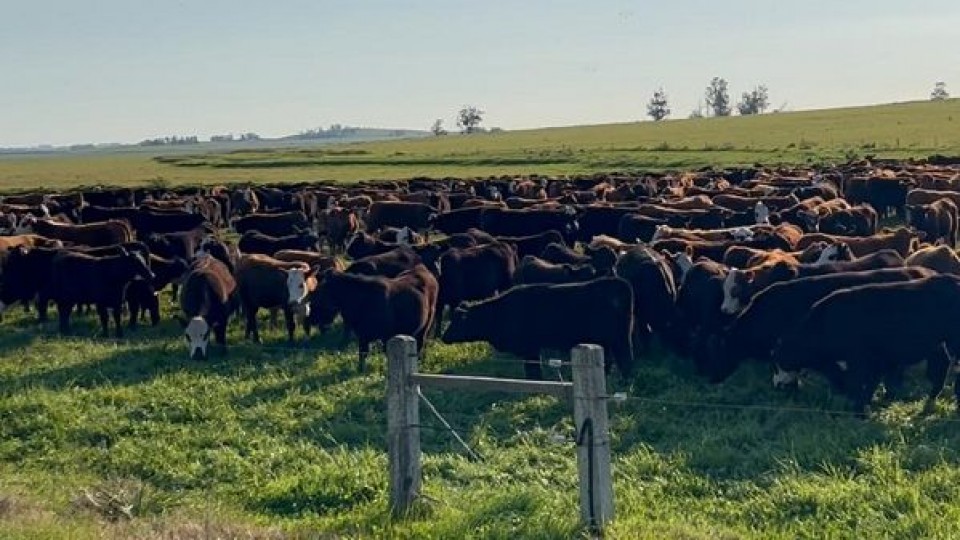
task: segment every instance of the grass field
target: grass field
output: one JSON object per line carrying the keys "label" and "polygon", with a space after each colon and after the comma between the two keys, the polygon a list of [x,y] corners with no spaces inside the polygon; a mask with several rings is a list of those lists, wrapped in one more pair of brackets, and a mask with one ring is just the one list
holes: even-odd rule
{"label": "grass field", "polygon": [[[580,536],[575,456],[569,407],[552,398],[429,392],[429,397],[485,460],[473,463],[443,430],[423,429],[425,499],[413,517],[393,522],[387,513],[383,356],[376,355],[369,374],[355,373],[356,344],[341,349],[339,329],[289,350],[279,330],[267,333],[265,348],[241,343],[239,324],[230,331],[231,352],[207,362],[186,361],[176,322],[141,331],[123,343],[84,338],[96,332],[93,319],[78,319],[75,338],[60,338],[15,309],[0,330],[0,538],[273,538],[290,537],[567,538]],[[609,528],[611,538],[957,538],[960,530],[960,424],[946,398],[932,417],[920,415],[923,387],[912,387],[909,398],[862,421],[842,412],[848,405],[815,380],[795,396],[773,391],[765,370],[750,366],[719,387],[698,382],[687,361],[659,354],[642,358],[639,374],[629,382],[613,376],[609,391],[626,391],[631,400],[611,407],[617,521]],[[520,366],[480,345],[450,346],[431,343],[422,371],[522,376]],[[84,494],[102,502],[110,494],[122,503],[93,507]],[[130,505],[131,520],[107,511],[123,504]],[[422,423],[440,425],[424,410]]]}
{"label": "grass field", "polygon": [[179,149],[172,152],[102,152],[77,155],[63,154],[48,156],[0,156],[0,189],[61,188],[83,185],[140,185],[148,183],[182,184],[324,180],[348,181],[415,177],[464,177],[509,174],[560,174],[668,168],[687,169],[708,166],[842,161],[856,156],[923,157],[936,153],[960,155],[960,98],[943,102],[922,102],[843,109],[773,114],[763,116],[671,121],[657,124],[651,122],[530,130],[465,137],[461,136],[275,150],[264,149],[191,155]]}
{"label": "grass field", "polygon": [[[78,318],[73,338],[58,337],[52,324],[42,328],[18,308],[7,311],[0,329],[0,538],[508,538],[571,538],[587,536],[578,523],[577,478],[570,409],[553,398],[428,391],[428,396],[484,459],[475,463],[440,429],[423,428],[425,498],[413,516],[393,521],[387,510],[383,355],[374,355],[369,374],[356,374],[356,342],[344,347],[339,329],[289,348],[279,330],[266,331],[264,348],[243,343],[238,322],[230,328],[231,353],[203,362],[185,361],[183,341],[165,297],[165,322],[119,343],[90,338],[97,332],[92,318]],[[749,365],[721,386],[709,386],[694,375],[689,361],[658,352],[640,357],[638,375],[627,381],[613,375],[607,388],[629,394],[626,403],[610,405],[617,518],[608,531],[611,538],[899,538],[960,538],[960,418],[946,397],[933,415],[922,416],[922,374],[913,372],[906,399],[860,420],[816,378],[795,395],[772,390],[766,370]],[[0,178],[5,189],[95,184],[179,183],[479,175],[530,172],[558,174],[599,170],[846,158],[846,154],[913,155],[960,153],[959,100],[948,102],[699,121],[569,128],[316,149],[152,159],[150,155],[102,154],[82,157],[0,158]],[[431,341],[422,371],[521,377],[521,366],[481,345],[447,346]],[[440,425],[423,410],[423,424]]]}

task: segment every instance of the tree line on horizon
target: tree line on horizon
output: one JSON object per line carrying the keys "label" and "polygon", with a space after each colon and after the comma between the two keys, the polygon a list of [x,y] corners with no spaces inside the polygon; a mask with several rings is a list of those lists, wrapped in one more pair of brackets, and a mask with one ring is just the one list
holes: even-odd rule
{"label": "tree line on horizon", "polygon": [[[687,118],[703,118],[707,116],[722,117],[732,115],[734,110],[728,88],[728,83],[723,77],[714,77],[706,88],[704,96],[705,108],[702,102],[689,114]],[[762,114],[769,108],[769,89],[762,83],[750,91],[742,93],[740,101],[735,104],[736,112],[742,116]],[[653,121],[661,121],[668,118],[672,112],[666,92],[661,86],[655,92],[647,104],[647,114]],[[937,81],[930,97],[932,101],[946,101],[950,96],[943,81]],[[772,112],[779,112],[785,109],[785,105]]]}

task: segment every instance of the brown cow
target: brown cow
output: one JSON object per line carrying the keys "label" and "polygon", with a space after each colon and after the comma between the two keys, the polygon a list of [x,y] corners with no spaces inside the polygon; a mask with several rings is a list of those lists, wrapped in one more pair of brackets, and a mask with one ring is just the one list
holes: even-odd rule
{"label": "brown cow", "polygon": [[316,286],[315,271],[304,263],[279,261],[269,256],[255,254],[242,256],[238,262],[236,273],[237,286],[246,321],[245,337],[260,343],[260,338],[257,323],[257,312],[260,307],[283,309],[289,341],[293,340],[295,327],[294,310],[305,316],[309,316],[309,307],[305,302],[309,294]]}
{"label": "brown cow", "polygon": [[310,251],[292,250],[282,250],[275,253],[273,256],[276,260],[287,262],[301,262],[306,264],[313,268],[317,268],[320,273],[331,268],[343,271],[347,267],[342,260],[334,256],[326,255]]}
{"label": "brown cow", "polygon": [[205,255],[193,262],[189,272],[183,282],[180,297],[180,308],[186,318],[177,318],[184,330],[190,356],[194,359],[206,359],[210,333],[214,333],[217,344],[225,348],[227,325],[230,316],[236,307],[236,281],[227,266],[213,256]]}
{"label": "brown cow", "polygon": [[395,335],[402,334],[413,336],[417,340],[418,351],[423,352],[427,331],[432,327],[439,286],[436,279],[425,266],[419,264],[393,278],[360,275],[330,270],[323,274],[316,291],[312,296],[310,322],[322,328],[331,325],[338,312],[342,317],[345,329],[358,337],[358,370],[363,373],[371,342],[386,341]]}
{"label": "brown cow", "polygon": [[927,205],[907,205],[909,225],[926,234],[925,240],[932,242],[942,240],[952,247],[956,246],[957,240],[958,219],[958,209],[952,200],[944,198]]}
{"label": "brown cow", "polygon": [[349,209],[341,207],[334,207],[323,210],[318,218],[318,227],[322,233],[326,234],[328,244],[332,253],[345,252],[347,239],[358,231],[360,224],[355,212]]}
{"label": "brown cow", "polygon": [[815,242],[844,243],[849,246],[854,256],[861,257],[880,250],[889,249],[897,251],[901,257],[905,258],[918,247],[919,240],[924,238],[926,234],[907,228],[902,227],[895,229],[867,237],[854,237],[814,233],[805,234],[797,244],[796,249],[805,249]]}
{"label": "brown cow", "polygon": [[947,246],[939,245],[941,246],[930,246],[919,249],[906,258],[905,265],[910,266],[919,266],[931,269],[939,273],[956,275],[960,276],[960,256],[952,249]]}
{"label": "brown cow", "polygon": [[48,238],[95,247],[126,243],[134,240],[133,230],[127,222],[119,220],[110,220],[104,222],[80,225],[64,224],[42,219],[30,219],[29,216],[23,220],[24,224],[29,223],[29,229]]}

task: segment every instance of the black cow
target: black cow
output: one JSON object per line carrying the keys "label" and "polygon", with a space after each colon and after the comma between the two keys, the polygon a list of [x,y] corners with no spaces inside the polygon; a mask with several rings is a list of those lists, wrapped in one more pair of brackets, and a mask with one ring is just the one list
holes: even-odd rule
{"label": "black cow", "polygon": [[287,249],[319,252],[319,237],[311,231],[304,231],[291,235],[279,237],[272,236],[256,231],[248,231],[243,234],[238,243],[238,249],[243,253],[250,253],[272,255],[281,250]]}
{"label": "black cow", "polygon": [[[889,398],[900,388],[905,369],[914,364],[927,360],[927,375],[931,388],[925,409],[929,411],[942,391],[952,360],[950,352],[960,349],[960,336],[955,329],[960,316],[960,278],[950,275],[938,275],[908,282],[866,285],[836,291],[816,303],[794,330],[786,335],[774,351],[772,360],[778,368],[792,373],[806,368],[820,372],[837,388],[850,396],[858,413],[865,413],[879,383],[885,380]],[[960,401],[960,386],[954,389]]]}
{"label": "black cow", "polygon": [[709,344],[695,353],[695,362],[698,372],[712,382],[719,383],[731,375],[744,359],[750,358],[767,362],[776,344],[783,335],[793,329],[815,303],[834,291],[850,287],[874,283],[900,282],[932,276],[934,272],[920,268],[891,268],[887,269],[837,273],[797,279],[774,284],[757,294],[746,307],[730,323],[709,337]]}
{"label": "black cow", "polygon": [[630,376],[633,368],[632,336],[634,323],[632,290],[627,282],[618,278],[602,278],[585,283],[556,285],[526,285],[515,287],[492,299],[459,306],[453,313],[450,324],[441,339],[447,343],[486,341],[499,351],[515,354],[525,360],[525,374],[531,378],[541,378],[541,370],[538,361],[541,349],[567,350],[579,344],[590,343],[604,347],[608,372],[614,361],[623,376]]}

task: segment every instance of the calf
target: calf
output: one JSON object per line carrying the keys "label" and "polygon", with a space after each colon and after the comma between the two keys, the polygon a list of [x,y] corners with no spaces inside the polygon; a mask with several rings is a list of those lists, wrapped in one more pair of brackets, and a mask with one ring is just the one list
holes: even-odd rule
{"label": "calf", "polygon": [[310,322],[320,327],[330,326],[338,312],[342,317],[345,329],[358,337],[358,370],[363,373],[371,342],[385,341],[398,334],[410,335],[417,340],[418,351],[423,352],[427,331],[432,327],[439,286],[435,278],[424,265],[417,266],[392,278],[359,275],[331,270],[324,273],[316,292],[312,295]]}
{"label": "calf", "polygon": [[603,346],[607,361],[607,371],[615,362],[623,377],[630,376],[633,368],[632,334],[633,330],[633,297],[630,285],[620,278],[602,278],[585,283],[554,285],[525,285],[513,288],[494,298],[470,304],[462,304],[453,313],[450,325],[441,338],[446,343],[486,341],[499,351],[515,354],[523,359],[526,375],[531,378],[541,378],[539,354],[542,349],[567,350],[583,342]]}
{"label": "calf", "polygon": [[222,262],[211,256],[202,256],[193,262],[183,282],[180,295],[180,307],[184,317],[178,319],[184,331],[189,353],[192,359],[206,359],[210,335],[213,331],[217,345],[226,348],[226,334],[229,318],[238,305],[236,294],[237,284],[231,272]]}
{"label": "calf", "polygon": [[142,254],[123,250],[120,255],[99,258],[84,254],[68,251],[62,251],[53,258],[50,271],[49,296],[57,305],[60,323],[59,328],[61,333],[65,334],[69,333],[70,316],[75,306],[88,303],[95,304],[100,320],[104,336],[109,336],[108,318],[111,310],[116,330],[116,337],[121,338],[123,333],[120,321],[122,306],[128,285],[136,278],[152,280],[154,276]]}
{"label": "calf", "polygon": [[309,305],[305,303],[309,293],[316,287],[315,271],[305,264],[297,262],[283,262],[264,255],[243,255],[237,265],[236,276],[238,293],[246,320],[245,337],[259,343],[260,339],[257,322],[257,312],[259,308],[282,308],[289,341],[293,341],[295,327],[294,312],[309,316]]}
{"label": "calf", "polygon": [[[950,351],[956,351],[960,345],[956,330],[956,322],[960,317],[960,278],[946,274],[906,282],[865,285],[837,291],[816,302],[795,329],[784,337],[774,351],[772,360],[779,369],[795,373],[802,369],[812,369],[824,375],[832,384],[850,397],[857,413],[865,413],[879,382],[886,380],[889,398],[899,389],[905,369],[911,365],[927,360],[927,376],[931,386],[925,409],[929,412],[942,391],[951,362]],[[955,390],[960,400],[960,385]]]}

